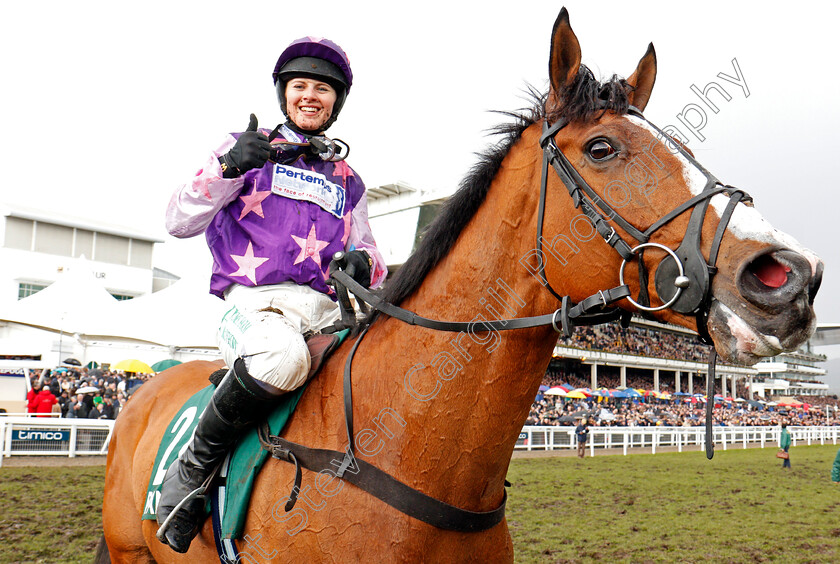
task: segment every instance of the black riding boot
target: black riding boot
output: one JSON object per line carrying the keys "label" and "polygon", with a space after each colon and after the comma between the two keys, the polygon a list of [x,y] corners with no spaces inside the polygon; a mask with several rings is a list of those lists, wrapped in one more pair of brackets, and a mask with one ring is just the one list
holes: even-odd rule
{"label": "black riding boot", "polygon": [[[199,419],[194,436],[187,449],[167,470],[161,488],[161,495],[157,511],[157,521],[160,526],[177,505],[191,492],[199,488],[224,457],[245,429],[265,416],[281,395],[271,394],[259,385],[247,371],[244,362],[239,358],[222,380],[213,395],[209,404]],[[204,518],[205,497],[194,499],[184,505],[172,519],[166,530],[158,533],[160,540],[179,553],[187,552],[192,539],[197,535]]]}

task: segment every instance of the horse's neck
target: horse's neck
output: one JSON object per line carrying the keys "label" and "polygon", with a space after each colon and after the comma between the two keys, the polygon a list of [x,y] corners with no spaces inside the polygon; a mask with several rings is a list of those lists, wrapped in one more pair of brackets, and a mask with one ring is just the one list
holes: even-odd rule
{"label": "horse's neck", "polygon": [[[474,504],[480,498],[485,509],[497,501],[512,450],[533,400],[557,338],[550,328],[488,332],[477,324],[475,332],[452,333],[409,327],[395,320],[385,320],[378,330],[371,330],[370,343],[385,351],[386,361],[378,363],[382,378],[377,384],[393,413],[386,417],[375,405],[368,413],[389,420],[388,433],[394,435],[391,455],[401,474],[417,479],[418,474],[433,482],[440,481],[450,503]],[[475,321],[547,314],[556,308],[548,291],[518,261],[536,244],[536,197],[539,187],[539,169],[533,153],[519,159],[508,158],[483,204],[449,253],[426,278],[418,291],[401,304],[425,317],[454,321]],[[504,184],[514,182],[531,184],[529,197],[514,194]],[[458,494],[447,490],[454,486]]]}

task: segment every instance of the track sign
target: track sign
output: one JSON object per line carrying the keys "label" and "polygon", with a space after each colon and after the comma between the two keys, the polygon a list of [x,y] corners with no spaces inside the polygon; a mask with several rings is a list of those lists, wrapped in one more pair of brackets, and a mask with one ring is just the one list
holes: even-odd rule
{"label": "track sign", "polygon": [[70,440],[70,430],[36,429],[38,430],[12,430],[12,440],[35,441],[46,441],[53,442]]}

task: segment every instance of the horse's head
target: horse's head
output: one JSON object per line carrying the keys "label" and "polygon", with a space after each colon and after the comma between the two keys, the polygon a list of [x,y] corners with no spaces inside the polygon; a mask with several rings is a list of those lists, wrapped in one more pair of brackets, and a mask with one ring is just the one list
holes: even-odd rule
{"label": "horse's head", "polygon": [[[656,74],[656,59],[652,44],[630,77],[599,83],[581,62],[580,45],[569,24],[568,13],[563,9],[554,26],[549,64],[550,90],[545,103],[546,127],[541,141],[549,160],[547,193],[571,195],[579,206],[571,223],[546,216],[542,236],[549,242],[553,233],[569,235],[561,239],[568,248],[577,248],[566,267],[546,265],[547,281],[557,284],[571,272],[620,272],[633,293],[631,311],[644,310],[659,319],[708,333],[724,361],[751,365],[761,358],[796,349],[812,334],[816,322],[812,304],[822,275],[822,264],[816,255],[800,246],[793,238],[772,228],[753,206],[747,193],[720,183],[696,161],[691,153],[641,116],[650,97]],[[606,247],[601,237],[610,241],[616,252]]]}

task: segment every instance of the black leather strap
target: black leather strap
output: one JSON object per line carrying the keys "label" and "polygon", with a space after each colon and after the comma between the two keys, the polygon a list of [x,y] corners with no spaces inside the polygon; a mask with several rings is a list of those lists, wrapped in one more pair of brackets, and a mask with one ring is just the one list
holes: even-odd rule
{"label": "black leather strap", "polygon": [[276,436],[270,436],[270,443],[284,452],[293,452],[298,464],[314,472],[325,470],[336,472],[339,460],[344,460],[343,464],[347,465],[342,479],[358,487],[403,513],[438,528],[461,532],[477,532],[489,529],[501,522],[504,517],[506,502],[506,491],[499,506],[491,511],[479,512],[462,509],[429,496],[412,488],[383,471],[361,459],[350,456],[345,452],[311,448],[291,442]]}
{"label": "black leather strap", "polygon": [[705,431],[706,439],[705,450],[707,459],[712,459],[714,455],[713,426],[712,418],[714,405],[714,391],[715,385],[717,353],[712,347],[708,364],[707,374],[706,393],[707,397],[706,410],[706,420]]}
{"label": "black leather strap", "polygon": [[[548,326],[556,326],[559,310],[547,315],[499,320],[490,320],[477,323],[433,320],[386,302],[373,292],[363,287],[342,271],[337,271],[331,274],[332,278],[349,289],[356,297],[370,304],[373,308],[408,324],[438,330],[451,332],[493,330],[499,331]],[[603,310],[616,302],[630,295],[629,288],[623,285],[596,293],[577,304],[569,307],[568,315],[574,325],[586,325],[603,323],[606,315],[612,320],[618,319],[622,313],[618,310]]]}

